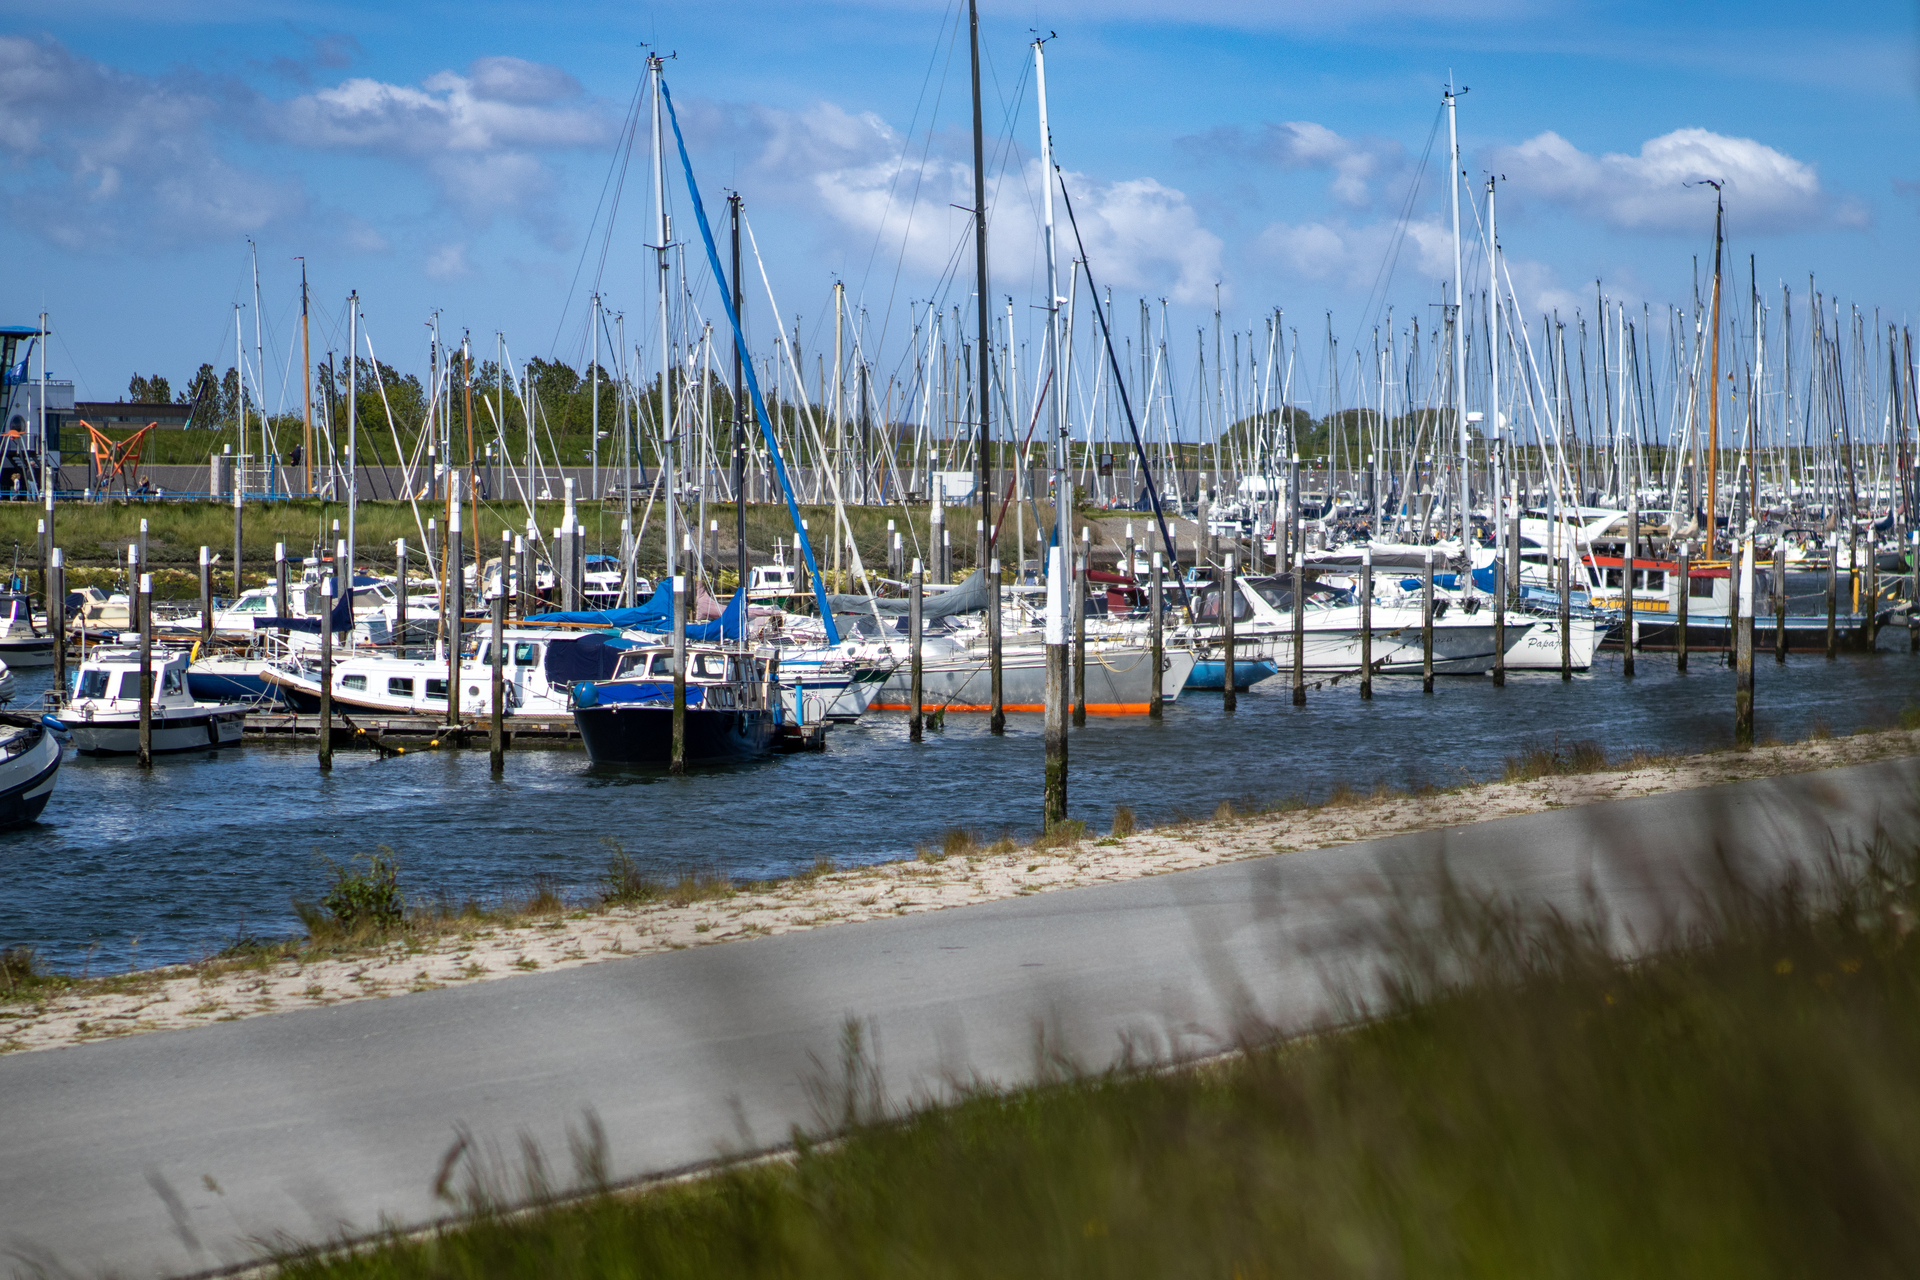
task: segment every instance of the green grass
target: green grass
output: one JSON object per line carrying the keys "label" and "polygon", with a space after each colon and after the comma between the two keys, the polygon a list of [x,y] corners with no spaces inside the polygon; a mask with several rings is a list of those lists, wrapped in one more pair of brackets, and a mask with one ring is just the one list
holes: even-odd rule
{"label": "green grass", "polygon": [[[144,517],[149,523],[149,563],[196,573],[199,546],[206,545],[222,557],[215,576],[219,591],[227,591],[234,530],[232,506],[216,502],[71,503],[56,508],[55,539],[71,567],[122,567]],[[346,525],[346,505],[313,500],[248,504],[243,517],[243,569],[267,575],[277,541],[294,560],[332,547],[334,520]],[[422,502],[417,526],[414,511],[407,502],[361,501],[356,514],[356,546],[361,564],[392,571],[395,540],[407,538],[415,572],[425,572],[420,529],[429,518],[444,522],[444,506]],[[928,507],[847,507],[847,516],[868,572],[878,576],[886,573],[887,522],[893,520],[902,535],[905,559],[930,559]],[[523,532],[527,516],[522,504],[490,503],[467,511],[464,525],[469,558],[476,526],[485,557],[498,554],[502,531]],[[42,508],[33,503],[0,503],[0,550],[12,543],[20,566],[38,568],[37,530]],[[748,509],[748,547],[759,560],[770,559],[777,537],[791,561],[792,523],[785,504],[751,504]],[[619,554],[622,509],[583,502],[578,509],[590,553]],[[831,506],[801,507],[822,570],[832,569]],[[974,564],[975,513],[959,509],[949,522],[956,568]],[[655,503],[641,551],[642,570],[654,574],[664,562],[663,509]],[[708,523],[718,523],[723,559],[730,564],[736,520],[731,504],[714,504],[707,508]],[[564,503],[535,503],[539,527],[548,539],[563,520]],[[1002,556],[1010,574],[1015,553],[1011,523],[1003,531]],[[1029,528],[1028,556],[1038,554]],[[644,512],[644,502],[636,502],[636,525]],[[851,570],[851,556],[843,556],[843,569]]]}
{"label": "green grass", "polygon": [[1384,1018],[1349,1031],[1254,1049],[1237,1059],[1182,1073],[1088,1076],[887,1118],[856,1036],[839,1079],[814,1086],[822,1129],[846,1135],[835,1145],[799,1140],[794,1157],[639,1194],[604,1190],[605,1144],[575,1142],[582,1197],[510,1217],[496,1205],[552,1196],[548,1174],[448,1176],[442,1190],[469,1215],[444,1232],[286,1264],[282,1275],[313,1278],[971,1276],[1893,1276],[1920,1269],[1920,1237],[1910,1229],[1920,1189],[1920,950],[1909,937],[1920,908],[1920,857],[1882,850],[1810,896],[1803,886],[1760,897],[1729,887],[1691,944],[1623,969],[1580,928],[1515,919],[1457,902],[1452,927],[1407,949]]}

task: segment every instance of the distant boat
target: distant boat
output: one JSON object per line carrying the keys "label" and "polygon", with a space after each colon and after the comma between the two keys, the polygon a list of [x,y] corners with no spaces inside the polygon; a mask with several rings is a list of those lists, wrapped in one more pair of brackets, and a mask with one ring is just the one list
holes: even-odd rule
{"label": "distant boat", "polygon": [[53,665],[53,636],[48,632],[42,632],[33,622],[30,597],[23,591],[0,591],[0,659],[12,667],[39,667]]}

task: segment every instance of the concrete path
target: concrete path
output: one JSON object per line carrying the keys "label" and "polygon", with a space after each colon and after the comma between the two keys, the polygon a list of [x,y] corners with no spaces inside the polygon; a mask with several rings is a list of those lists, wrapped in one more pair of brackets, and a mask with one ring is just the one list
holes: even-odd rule
{"label": "concrete path", "polygon": [[[1654,940],[1687,918],[1697,891],[1712,881],[1714,847],[1756,880],[1866,840],[1878,822],[1911,822],[1920,761],[1902,760],[1618,802],[877,922],[609,962],[573,970],[0,1058],[0,1254],[20,1273],[181,1275],[247,1261],[273,1241],[313,1241],[446,1215],[435,1181],[456,1193],[477,1176],[510,1196],[524,1188],[525,1150],[538,1148],[554,1184],[567,1184],[598,1130],[608,1175],[629,1179],[783,1142],[794,1127],[825,1129],[849,1107],[939,1098],[960,1082],[1018,1083],[1069,1063],[1086,1068],[1222,1050],[1246,1027],[1302,1028],[1352,1010],[1392,948],[1392,921],[1431,913],[1446,875],[1467,889],[1578,914],[1597,901],[1622,939]],[[842,1065],[848,1022],[861,1024],[870,1052],[851,1074]]]}

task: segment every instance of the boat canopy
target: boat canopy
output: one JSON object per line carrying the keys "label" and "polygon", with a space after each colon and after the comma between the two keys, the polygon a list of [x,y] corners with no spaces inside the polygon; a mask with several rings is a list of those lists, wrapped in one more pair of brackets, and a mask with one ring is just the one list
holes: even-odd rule
{"label": "boat canopy", "polygon": [[611,678],[615,671],[621,653],[633,647],[633,642],[614,636],[593,634],[572,639],[557,638],[547,643],[543,664],[544,674],[551,685],[561,686],[584,680],[603,680]]}
{"label": "boat canopy", "polygon": [[[529,616],[528,623],[568,624],[607,627],[619,630],[634,630],[666,635],[673,633],[673,588],[670,580],[662,582],[648,602],[634,608],[586,611],[558,611]],[[742,639],[746,602],[746,589],[738,589],[718,619],[708,623],[688,623],[686,634],[689,640],[701,642]]]}

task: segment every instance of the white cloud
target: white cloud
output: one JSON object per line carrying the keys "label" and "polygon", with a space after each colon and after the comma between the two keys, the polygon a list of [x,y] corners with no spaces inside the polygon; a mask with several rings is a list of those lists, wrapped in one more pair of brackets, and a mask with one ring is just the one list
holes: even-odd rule
{"label": "white cloud", "polygon": [[1219,154],[1236,161],[1249,161],[1294,170],[1321,170],[1333,174],[1329,192],[1342,203],[1358,209],[1372,205],[1380,180],[1404,168],[1404,149],[1392,140],[1349,138],[1313,121],[1266,123],[1253,137],[1237,127],[1220,128],[1203,135],[1181,140],[1181,145],[1202,160]]}
{"label": "white cloud", "polygon": [[[743,154],[742,168],[755,179],[749,195],[774,195],[812,209],[839,227],[860,232],[858,259],[875,243],[882,258],[900,257],[911,271],[938,278],[969,251],[973,181],[970,157],[917,144],[909,149],[893,127],[874,113],[851,113],[834,104],[822,103],[803,111],[706,104],[687,109],[690,132],[711,150],[725,151],[730,144]],[[1222,241],[1204,226],[1185,193],[1146,176],[1101,183],[1078,173],[1067,175],[1094,270],[1103,286],[1160,291],[1183,303],[1211,301],[1213,285],[1220,278]],[[1011,279],[1039,260],[1042,246],[1037,194],[1042,180],[1037,160],[1029,160],[990,186],[990,255],[996,280]],[[1072,256],[1065,211],[1056,204],[1062,270]]]}
{"label": "white cloud", "polygon": [[1339,221],[1299,224],[1273,223],[1263,231],[1256,242],[1258,252],[1286,270],[1310,280],[1330,282],[1349,289],[1370,290],[1386,270],[1398,279],[1451,279],[1453,267],[1451,229],[1434,218],[1405,223],[1377,222],[1355,226]]}
{"label": "white cloud", "polygon": [[1506,175],[1517,199],[1550,201],[1627,230],[1698,232],[1711,227],[1714,192],[1701,181],[1708,178],[1724,184],[1730,229],[1737,233],[1792,231],[1835,225],[1861,225],[1866,215],[1856,202],[1838,199],[1823,189],[1814,167],[1755,140],[1725,136],[1702,128],[1682,128],[1645,142],[1637,154],[1588,155],[1552,130],[1513,147],[1495,148],[1481,159]]}
{"label": "white cloud", "polygon": [[423,271],[429,278],[443,281],[461,278],[472,274],[472,268],[467,256],[467,246],[463,243],[453,243],[444,245],[430,253],[424,262]]}
{"label": "white cloud", "polygon": [[13,164],[0,182],[12,219],[65,248],[98,252],[139,240],[173,242],[250,234],[305,212],[308,200],[299,181],[244,170],[220,156],[210,130],[230,107],[226,97],[185,76],[149,77],[120,71],[73,54],[56,42],[0,35],[0,150]]}

